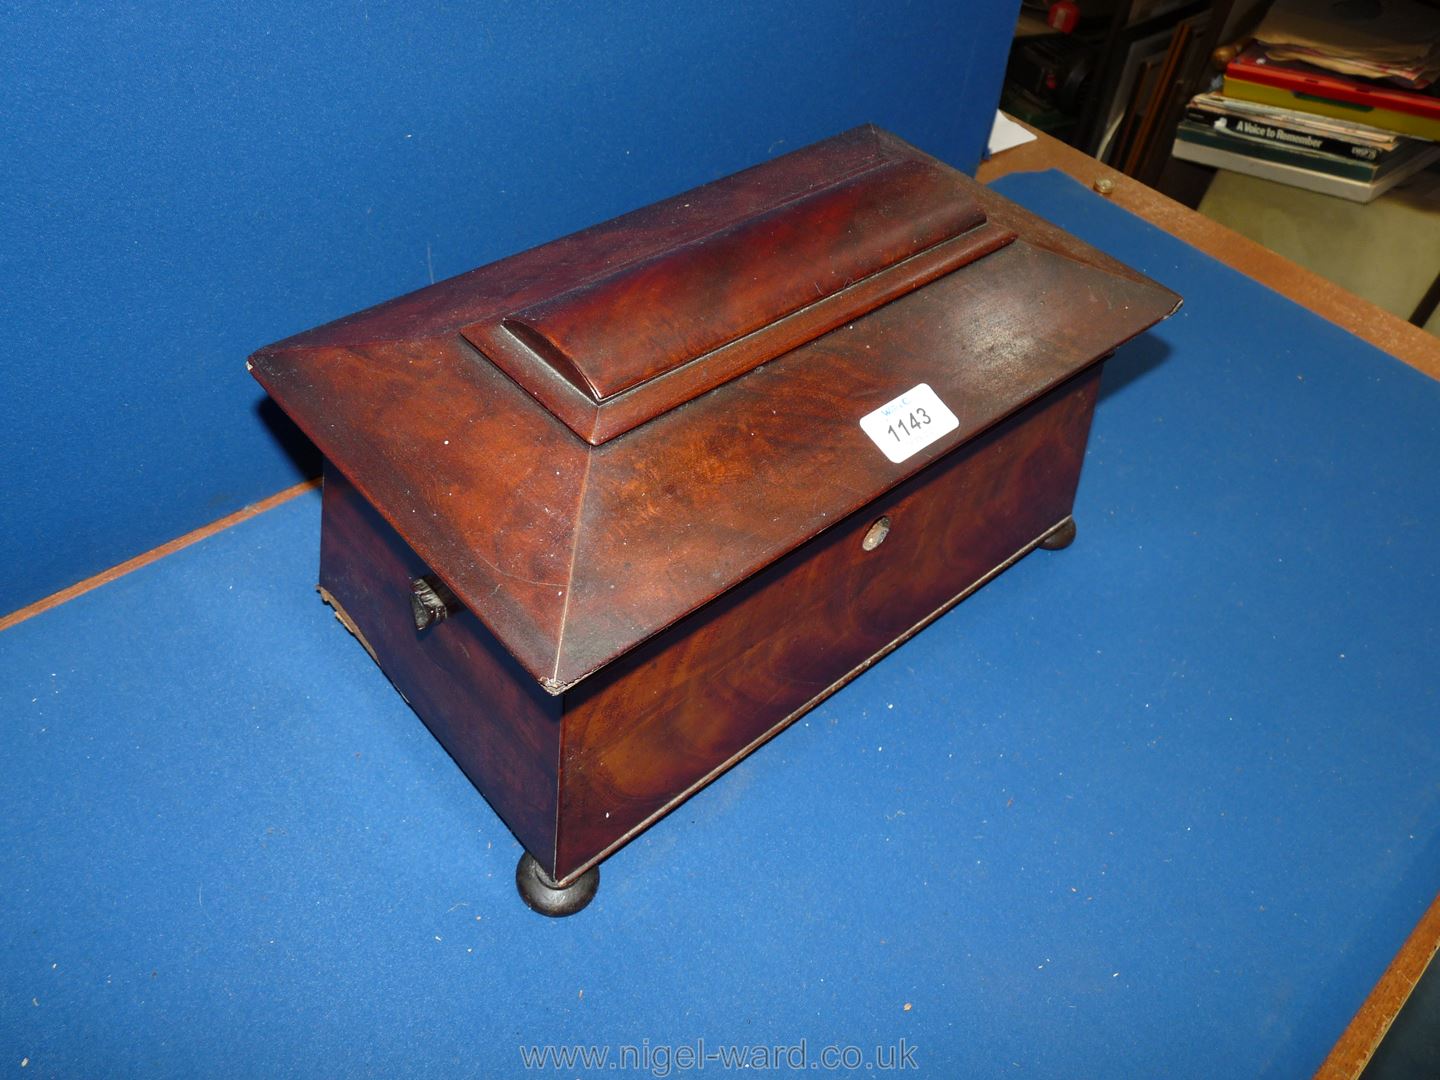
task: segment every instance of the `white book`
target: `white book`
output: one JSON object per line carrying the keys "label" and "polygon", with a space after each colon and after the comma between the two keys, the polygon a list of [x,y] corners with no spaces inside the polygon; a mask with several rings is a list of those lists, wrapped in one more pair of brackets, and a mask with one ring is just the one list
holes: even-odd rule
{"label": "white book", "polygon": [[1440,146],[1416,156],[1372,181],[1361,181],[1225,150],[1176,138],[1172,152],[1175,158],[1273,181],[1359,203],[1367,203],[1440,159]]}

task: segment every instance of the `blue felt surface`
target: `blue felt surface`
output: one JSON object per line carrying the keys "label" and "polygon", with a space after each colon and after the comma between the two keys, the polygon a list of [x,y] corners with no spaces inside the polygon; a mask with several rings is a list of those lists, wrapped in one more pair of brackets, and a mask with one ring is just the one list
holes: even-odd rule
{"label": "blue felt surface", "polygon": [[865,122],[879,123],[967,171],[978,162],[992,119],[1019,1],[741,0],[724,3],[409,2],[405,0],[250,0],[240,3],[5,3],[0,44],[0,463],[0,615],[291,484],[312,461],[293,462],[271,431],[294,432],[245,372],[243,358],[259,346]]}
{"label": "blue felt surface", "polygon": [[1440,885],[1440,746],[1436,670],[1440,609],[1434,542],[1440,522],[1440,387],[1054,175],[1007,178],[999,188],[1182,292],[1186,308],[1113,360],[1094,427],[1073,548],[1024,560],[606,863],[597,901],[576,919],[551,923],[523,909],[510,882],[518,846],[314,593],[318,500],[297,500],[0,635],[0,707],[3,718],[0,1062],[35,1075],[521,1075],[520,1044],[647,1045],[752,1043],[873,1047],[907,1040],[926,1076],[1293,1076],[1312,1072]]}

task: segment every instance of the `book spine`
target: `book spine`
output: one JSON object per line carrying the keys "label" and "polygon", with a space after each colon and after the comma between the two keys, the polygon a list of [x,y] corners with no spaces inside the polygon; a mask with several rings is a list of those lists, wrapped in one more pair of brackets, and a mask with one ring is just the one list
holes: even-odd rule
{"label": "book spine", "polygon": [[1298,93],[1267,83],[1253,82],[1228,72],[1223,79],[1223,95],[1255,103],[1302,111],[1353,122],[1358,122],[1395,133],[1433,141],[1440,141],[1440,116],[1426,117],[1411,113],[1323,98],[1317,95]]}
{"label": "book spine", "polygon": [[1246,117],[1220,113],[1191,105],[1186,109],[1186,119],[1213,129],[1221,121],[1224,126],[1217,129],[1298,149],[1336,155],[1367,163],[1379,164],[1390,151],[1383,151],[1373,146],[1356,144],[1334,136],[1323,136],[1299,130],[1280,124],[1256,121]]}
{"label": "book spine", "polygon": [[1333,104],[1347,105],[1356,109],[1400,113],[1420,119],[1440,120],[1440,103],[1430,95],[1383,86],[1319,72],[1313,74],[1284,64],[1247,61],[1246,53],[1227,64],[1225,75],[1226,85],[1232,80],[1290,91],[1301,99],[1321,100]]}
{"label": "book spine", "polygon": [[1361,203],[1369,202],[1374,196],[1373,186],[1230,152],[1177,137],[1174,147],[1174,156],[1179,159],[1231,171]]}
{"label": "book spine", "polygon": [[1228,132],[1186,123],[1179,125],[1176,138],[1186,142],[1203,144],[1232,154],[1275,162],[1293,167],[1364,183],[1375,181],[1377,172],[1376,166],[1343,158],[1317,155],[1309,151],[1294,149],[1284,145],[1245,137]]}

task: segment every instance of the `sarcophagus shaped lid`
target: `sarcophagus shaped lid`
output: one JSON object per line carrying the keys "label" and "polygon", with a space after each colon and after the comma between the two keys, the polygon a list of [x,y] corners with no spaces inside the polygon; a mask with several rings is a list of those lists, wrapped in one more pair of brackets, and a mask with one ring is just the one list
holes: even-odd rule
{"label": "sarcophagus shaped lid", "polygon": [[774,184],[775,169],[752,170],[751,183],[726,194],[713,185],[671,204],[660,245],[642,254],[607,255],[602,265],[568,259],[560,247],[541,288],[460,330],[465,337],[583,438],[598,445],[1015,239],[1013,231],[987,223],[984,211],[953,170],[891,148],[875,137],[865,137],[830,147],[830,171],[815,176],[802,173]]}
{"label": "sarcophagus shaped lid", "polygon": [[[250,358],[255,377],[530,673],[553,693],[568,687],[756,572],[1174,311],[1176,295],[1038,219],[886,132],[866,126],[268,347]],[[897,458],[861,427],[861,418],[917,387],[936,397],[954,418],[944,434]]]}

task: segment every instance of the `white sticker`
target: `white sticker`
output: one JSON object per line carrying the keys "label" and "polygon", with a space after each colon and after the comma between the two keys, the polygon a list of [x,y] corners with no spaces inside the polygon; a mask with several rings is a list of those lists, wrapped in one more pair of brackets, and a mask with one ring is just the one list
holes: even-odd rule
{"label": "white sticker", "polygon": [[860,426],[892,463],[900,463],[959,427],[958,419],[927,384],[922,383],[861,418]]}

